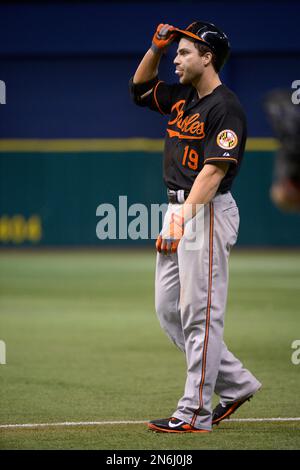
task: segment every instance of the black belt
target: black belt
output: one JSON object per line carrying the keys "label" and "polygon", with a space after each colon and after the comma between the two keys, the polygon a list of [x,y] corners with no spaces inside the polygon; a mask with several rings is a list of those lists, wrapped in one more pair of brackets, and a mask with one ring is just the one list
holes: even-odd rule
{"label": "black belt", "polygon": [[172,190],[168,188],[167,191],[168,202],[172,204],[180,204],[184,203],[188,196],[190,192],[191,191],[181,190]]}
{"label": "black belt", "polygon": [[[172,190],[168,188],[167,191],[168,202],[172,204],[183,204],[187,198],[190,192],[191,191],[183,190]],[[224,191],[219,191],[215,194],[217,195],[220,194],[224,194],[228,192],[228,190]]]}

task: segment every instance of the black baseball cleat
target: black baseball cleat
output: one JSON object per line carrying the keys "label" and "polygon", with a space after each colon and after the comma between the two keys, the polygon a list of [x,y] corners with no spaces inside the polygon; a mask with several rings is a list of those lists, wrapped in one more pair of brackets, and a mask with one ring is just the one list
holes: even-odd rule
{"label": "black baseball cleat", "polygon": [[252,395],[251,395],[246,398],[230,403],[224,406],[220,403],[215,407],[213,411],[212,422],[213,425],[218,425],[221,421],[225,419],[229,419],[230,415],[234,413],[239,407],[247,401],[251,401],[249,400],[254,396]]}
{"label": "black baseball cleat", "polygon": [[212,431],[202,429],[198,429],[185,422],[174,417],[169,418],[153,420],[148,423],[148,428],[152,431],[156,432],[175,433],[208,433]]}

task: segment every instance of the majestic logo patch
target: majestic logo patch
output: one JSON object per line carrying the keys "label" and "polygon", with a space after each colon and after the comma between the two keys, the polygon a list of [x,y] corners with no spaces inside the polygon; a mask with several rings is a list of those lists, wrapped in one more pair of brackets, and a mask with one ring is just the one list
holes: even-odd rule
{"label": "majestic logo patch", "polygon": [[226,129],[220,132],[217,137],[217,144],[222,148],[228,150],[235,148],[238,143],[238,138],[234,131]]}

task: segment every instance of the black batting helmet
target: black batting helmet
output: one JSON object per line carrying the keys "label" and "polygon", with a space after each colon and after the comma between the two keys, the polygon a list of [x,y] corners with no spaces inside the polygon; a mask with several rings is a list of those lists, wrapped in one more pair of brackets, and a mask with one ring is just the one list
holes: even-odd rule
{"label": "black batting helmet", "polygon": [[217,71],[220,71],[225,63],[229,56],[230,50],[230,44],[228,39],[224,32],[214,25],[210,23],[200,21],[196,21],[191,24],[184,30],[177,28],[176,29],[177,34],[178,32],[177,41],[182,37],[192,38],[195,41],[200,42],[207,46],[216,56],[216,65]]}

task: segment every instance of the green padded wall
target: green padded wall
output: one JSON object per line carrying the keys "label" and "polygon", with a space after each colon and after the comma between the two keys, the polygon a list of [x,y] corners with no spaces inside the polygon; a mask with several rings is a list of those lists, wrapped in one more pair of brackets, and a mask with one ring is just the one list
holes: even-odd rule
{"label": "green padded wall", "polygon": [[[103,203],[110,203],[118,207],[119,195],[127,195],[129,204],[142,203],[147,205],[166,202],[165,188],[162,181],[162,158],[159,152],[127,152],[29,153],[0,153],[0,246],[87,246],[152,244],[152,240],[110,240],[100,241],[96,235],[96,226],[100,218],[96,216],[96,208]],[[242,168],[233,188],[233,193],[239,205],[241,218],[239,246],[300,246],[300,215],[283,213],[273,206],[269,198],[269,192],[272,176],[274,157],[273,152],[246,152]]]}

